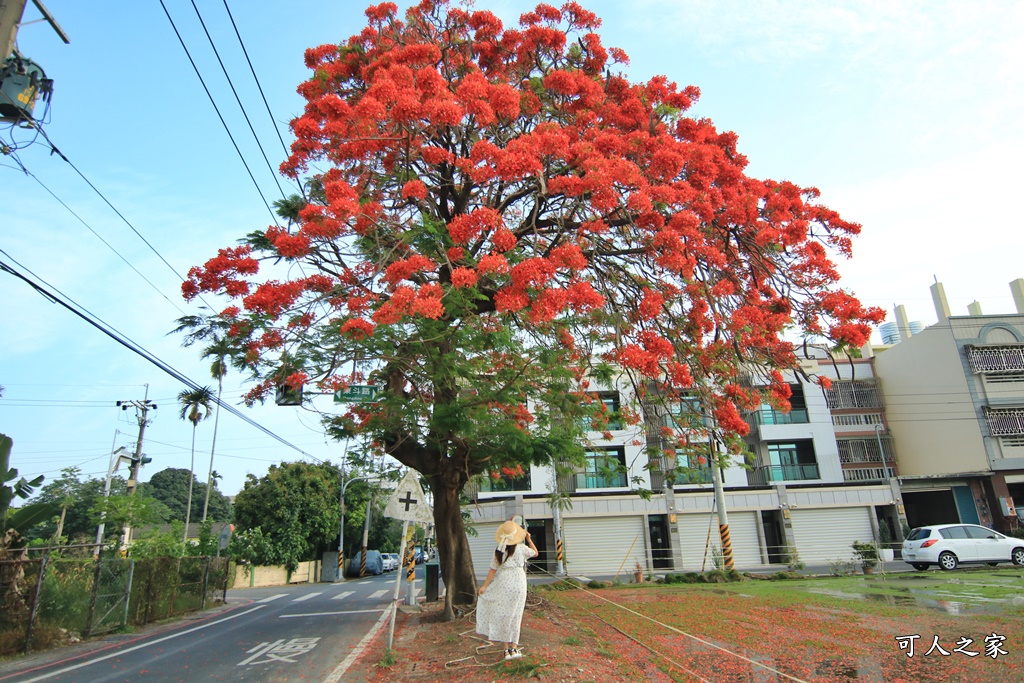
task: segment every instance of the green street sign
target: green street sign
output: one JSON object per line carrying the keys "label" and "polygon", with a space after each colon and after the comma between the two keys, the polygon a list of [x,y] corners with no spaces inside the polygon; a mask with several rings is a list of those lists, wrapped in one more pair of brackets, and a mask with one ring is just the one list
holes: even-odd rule
{"label": "green street sign", "polygon": [[374,402],[380,387],[369,385],[350,385],[349,387],[335,391],[333,395],[334,402],[338,403],[355,402]]}

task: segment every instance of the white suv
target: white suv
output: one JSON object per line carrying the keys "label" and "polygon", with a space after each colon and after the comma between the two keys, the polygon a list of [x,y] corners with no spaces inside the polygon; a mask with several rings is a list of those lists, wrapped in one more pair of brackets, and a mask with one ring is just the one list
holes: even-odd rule
{"label": "white suv", "polygon": [[1024,565],[1024,540],[1006,536],[988,528],[969,524],[947,524],[914,528],[902,545],[902,559],[918,570],[924,570],[934,563],[945,570],[952,570],[962,563],[985,563],[993,566],[1000,562],[1011,562],[1017,565]]}

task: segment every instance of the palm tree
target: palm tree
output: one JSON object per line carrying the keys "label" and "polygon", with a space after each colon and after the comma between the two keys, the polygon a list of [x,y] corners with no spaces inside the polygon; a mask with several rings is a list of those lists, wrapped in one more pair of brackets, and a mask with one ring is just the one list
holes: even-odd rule
{"label": "palm tree", "polygon": [[187,542],[188,528],[190,521],[194,476],[195,444],[195,434],[197,425],[200,421],[209,417],[212,409],[211,405],[214,401],[212,390],[208,387],[200,387],[193,390],[184,390],[180,392],[177,398],[181,406],[179,413],[180,418],[189,420],[193,426],[189,486],[186,510],[185,529],[183,542]]}
{"label": "palm tree", "polygon": [[202,358],[213,358],[210,369],[211,375],[218,380],[218,390],[216,400],[217,407],[215,413],[215,420],[209,465],[206,491],[203,509],[202,522],[206,521],[208,510],[208,505],[213,482],[213,470],[215,449],[219,420],[219,411],[223,388],[223,378],[227,372],[227,359],[231,354],[233,348],[227,338],[214,335],[212,344],[204,348]]}

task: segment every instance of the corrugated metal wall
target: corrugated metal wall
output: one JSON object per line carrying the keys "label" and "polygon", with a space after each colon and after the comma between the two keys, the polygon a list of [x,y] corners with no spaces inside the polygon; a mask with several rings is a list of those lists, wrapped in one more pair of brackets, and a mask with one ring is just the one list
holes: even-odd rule
{"label": "corrugated metal wall", "polygon": [[[678,515],[678,523],[683,559],[683,567],[677,567],[674,571],[694,571],[715,569],[711,547],[721,548],[717,516],[712,513]],[[757,568],[763,566],[757,527],[759,514],[755,512],[729,512],[728,515],[735,569]],[[710,544],[708,544],[709,519],[710,521]],[[707,562],[703,562],[707,546]]]}
{"label": "corrugated metal wall", "polygon": [[636,562],[640,563],[646,573],[649,569],[647,561],[647,533],[644,517],[639,515],[608,517],[565,518],[563,522],[565,555],[567,572],[572,576],[595,574],[601,575],[614,574],[621,569],[620,580],[625,580],[624,576],[633,574]]}
{"label": "corrugated metal wall", "polygon": [[478,581],[483,582],[489,570],[490,560],[496,547],[495,534],[501,523],[495,522],[491,523],[478,523],[473,525],[477,532],[477,536],[468,536],[469,543],[473,561],[474,571]]}
{"label": "corrugated metal wall", "polygon": [[850,508],[823,508],[792,510],[791,515],[793,538],[798,550],[800,560],[806,564],[824,564],[833,560],[850,561],[853,557],[852,542],[857,541],[868,543],[874,540],[870,517],[871,509],[864,507],[852,507]]}

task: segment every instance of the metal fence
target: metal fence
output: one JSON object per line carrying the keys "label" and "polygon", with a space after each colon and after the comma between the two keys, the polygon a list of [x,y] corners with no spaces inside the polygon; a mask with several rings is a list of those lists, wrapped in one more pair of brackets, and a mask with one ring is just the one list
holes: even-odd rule
{"label": "metal fence", "polygon": [[130,558],[68,559],[46,554],[39,558],[0,560],[0,656],[44,648],[53,643],[81,637],[106,633],[202,609],[225,597],[228,579],[228,558],[198,557],[135,559]]}

